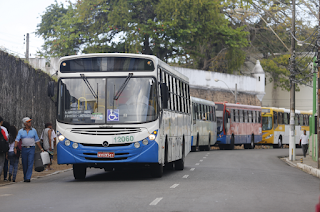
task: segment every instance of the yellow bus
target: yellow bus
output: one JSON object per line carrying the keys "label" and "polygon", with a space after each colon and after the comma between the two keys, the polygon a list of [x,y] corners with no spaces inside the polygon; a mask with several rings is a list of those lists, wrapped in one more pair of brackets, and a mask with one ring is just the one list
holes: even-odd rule
{"label": "yellow bus", "polygon": [[[262,107],[262,141],[258,144],[265,145],[273,145],[274,148],[281,148],[285,144],[289,144],[290,119],[290,111],[289,109],[270,107]],[[310,111],[303,111],[295,110],[295,141],[296,147],[300,147],[300,137],[304,130],[306,130],[308,136],[309,134],[309,118],[313,113]]]}

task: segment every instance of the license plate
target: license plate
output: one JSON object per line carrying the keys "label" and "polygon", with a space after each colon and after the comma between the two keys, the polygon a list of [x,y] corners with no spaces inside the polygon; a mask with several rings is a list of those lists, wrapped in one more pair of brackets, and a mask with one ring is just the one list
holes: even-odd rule
{"label": "license plate", "polygon": [[97,157],[102,158],[114,158],[115,154],[114,152],[98,152],[97,155]]}

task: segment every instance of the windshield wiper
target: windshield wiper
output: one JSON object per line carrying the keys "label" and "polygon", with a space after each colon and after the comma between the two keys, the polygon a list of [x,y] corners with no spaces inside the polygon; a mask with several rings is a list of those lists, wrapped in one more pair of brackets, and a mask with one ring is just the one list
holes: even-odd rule
{"label": "windshield wiper", "polygon": [[129,73],[125,81],[117,92],[114,96],[113,100],[114,98],[114,100],[118,100],[118,99],[122,93],[128,83],[130,79],[133,75],[133,73]]}
{"label": "windshield wiper", "polygon": [[95,92],[91,85],[87,79],[84,74],[80,74],[80,75],[89,89],[92,94],[94,98],[98,99],[98,96]]}
{"label": "windshield wiper", "polygon": [[97,93],[95,93],[95,92],[91,85],[84,74],[80,74],[81,78],[82,78],[89,89],[93,96],[97,101],[96,100],[97,106],[97,113],[98,111],[98,102],[99,104],[98,99],[98,82],[97,85]]}

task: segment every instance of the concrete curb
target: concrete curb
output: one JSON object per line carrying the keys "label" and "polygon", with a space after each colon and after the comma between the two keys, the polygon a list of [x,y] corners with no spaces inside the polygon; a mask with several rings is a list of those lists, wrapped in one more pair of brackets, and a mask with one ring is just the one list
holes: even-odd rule
{"label": "concrete curb", "polygon": [[298,168],[307,173],[316,177],[320,178],[320,170],[311,166],[301,163],[298,163],[296,164],[292,162],[287,158],[284,158],[286,163],[292,167],[294,167]]}
{"label": "concrete curb", "polygon": [[297,165],[289,160],[288,158],[285,158],[286,163],[292,167],[297,167]]}

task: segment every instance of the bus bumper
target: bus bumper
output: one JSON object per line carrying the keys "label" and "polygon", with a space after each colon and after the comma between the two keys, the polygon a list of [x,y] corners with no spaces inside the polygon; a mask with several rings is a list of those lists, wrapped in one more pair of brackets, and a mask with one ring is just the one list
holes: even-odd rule
{"label": "bus bumper", "polygon": [[[78,144],[78,148],[74,149],[72,146],[72,141],[69,146],[65,146],[64,142],[59,142],[57,146],[57,156],[58,164],[66,164],[89,163],[106,163],[104,164],[113,163],[158,163],[158,153],[159,149],[157,141],[150,141],[146,146],[140,140],[140,147],[136,148],[133,143],[126,145],[128,146],[109,147],[91,146],[85,146],[81,144]],[[114,153],[114,157],[112,158],[98,157],[98,152],[109,153]]]}

